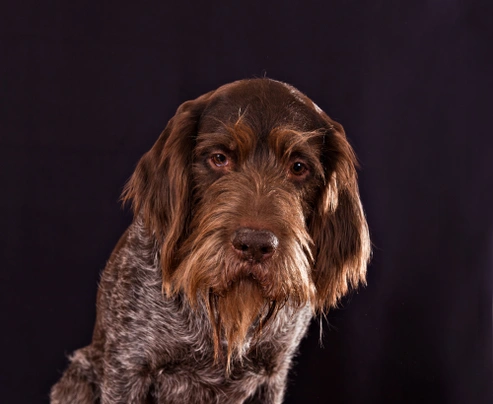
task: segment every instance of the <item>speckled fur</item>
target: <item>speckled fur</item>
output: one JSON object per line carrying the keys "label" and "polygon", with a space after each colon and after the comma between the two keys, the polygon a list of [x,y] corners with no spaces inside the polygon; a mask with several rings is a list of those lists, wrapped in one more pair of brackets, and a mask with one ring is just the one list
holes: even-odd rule
{"label": "speckled fur", "polygon": [[[282,402],[290,363],[314,313],[333,307],[349,287],[364,283],[367,261],[370,253],[368,232],[357,190],[354,156],[340,125],[331,120],[305,96],[287,85],[266,78],[233,83],[182,105],[153,148],[142,160],[127,187],[126,199],[133,199],[135,219],[115,248],[102,275],[97,300],[97,316],[92,344],[76,351],[70,358],[70,365],[51,392],[52,404],[127,403],[237,403],[252,402],[278,404]],[[246,223],[250,226],[270,229],[279,235],[280,248],[274,257],[261,265],[240,263],[229,247],[229,233]],[[222,299],[232,284],[241,289],[243,281],[264,295],[265,305],[255,309],[255,315],[245,335],[236,332],[234,315],[211,304],[208,298]],[[233,132],[229,151],[235,164],[231,169],[213,172],[198,151],[204,151],[222,129],[228,137]],[[311,171],[302,179],[286,174],[292,148],[302,153]],[[216,322],[220,317],[234,331],[228,339]],[[279,138],[291,142],[283,149],[275,150]],[[270,304],[275,308],[272,317],[262,325]],[[278,132],[284,127],[289,135]],[[227,345],[236,343],[234,351]]]}

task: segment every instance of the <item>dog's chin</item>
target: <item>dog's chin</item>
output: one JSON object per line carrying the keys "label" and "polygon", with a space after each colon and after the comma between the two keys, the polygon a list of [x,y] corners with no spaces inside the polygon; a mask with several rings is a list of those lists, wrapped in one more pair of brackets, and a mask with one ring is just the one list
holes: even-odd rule
{"label": "dog's chin", "polygon": [[248,346],[248,341],[250,337],[255,337],[257,333],[261,332],[262,325],[269,313],[270,302],[264,295],[262,288],[258,282],[252,277],[243,277],[230,284],[227,288],[216,293],[212,290],[210,302],[210,314],[214,327],[215,339],[218,345],[223,338],[227,345],[227,360],[229,365],[231,357],[237,357],[241,358]]}

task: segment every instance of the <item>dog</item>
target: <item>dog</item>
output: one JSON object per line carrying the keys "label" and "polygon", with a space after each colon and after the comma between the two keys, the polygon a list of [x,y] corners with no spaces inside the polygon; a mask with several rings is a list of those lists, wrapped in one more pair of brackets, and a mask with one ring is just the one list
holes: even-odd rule
{"label": "dog", "polygon": [[122,200],[132,204],[134,220],[116,246],[102,274],[97,297],[97,316],[91,345],[76,351],[70,358],[69,366],[51,392],[51,403],[169,403],[282,403],[291,361],[312,317],[327,312],[351,289],[365,283],[367,265],[371,251],[368,227],[360,200],[356,175],[357,160],[341,125],[331,119],[309,98],[290,85],[266,78],[257,78],[230,83],[181,105],[151,149],[141,159],[124,189]]}

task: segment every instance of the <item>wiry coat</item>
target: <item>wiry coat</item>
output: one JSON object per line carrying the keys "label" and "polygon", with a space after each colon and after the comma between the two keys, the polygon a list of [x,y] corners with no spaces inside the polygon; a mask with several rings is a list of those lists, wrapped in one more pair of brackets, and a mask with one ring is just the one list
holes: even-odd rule
{"label": "wiry coat", "polygon": [[136,218],[116,247],[102,275],[97,302],[97,317],[92,344],[75,352],[69,367],[51,392],[52,403],[241,403],[245,402],[278,403],[282,401],[290,362],[313,314],[335,305],[351,286],[364,282],[370,247],[367,226],[359,199],[355,168],[355,157],[340,125],[329,118],[309,99],[291,86],[268,79],[255,79],[231,83],[181,106],[153,147],[140,161],[124,192],[124,199],[132,201]]}

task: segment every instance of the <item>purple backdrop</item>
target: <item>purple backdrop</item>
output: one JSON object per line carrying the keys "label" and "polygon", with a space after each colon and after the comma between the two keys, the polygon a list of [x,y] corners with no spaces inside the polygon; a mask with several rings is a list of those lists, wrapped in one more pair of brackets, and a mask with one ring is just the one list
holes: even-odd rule
{"label": "purple backdrop", "polygon": [[361,161],[360,186],[374,244],[374,258],[369,271],[369,286],[352,295],[340,310],[331,312],[324,327],[324,349],[318,345],[318,324],[312,325],[290,377],[286,403],[493,403],[492,299],[493,295],[493,41],[492,1],[396,1],[362,0],[318,1],[308,0],[214,4],[209,2],[140,4],[72,1],[59,2],[23,1],[4,7],[0,14],[0,230],[0,339],[0,401],[4,403],[46,403],[49,389],[66,365],[65,355],[90,342],[99,272],[131,217],[118,206],[119,195],[137,160],[153,143],[179,104],[229,81],[264,75],[291,83],[311,97],[329,115],[343,124]]}

